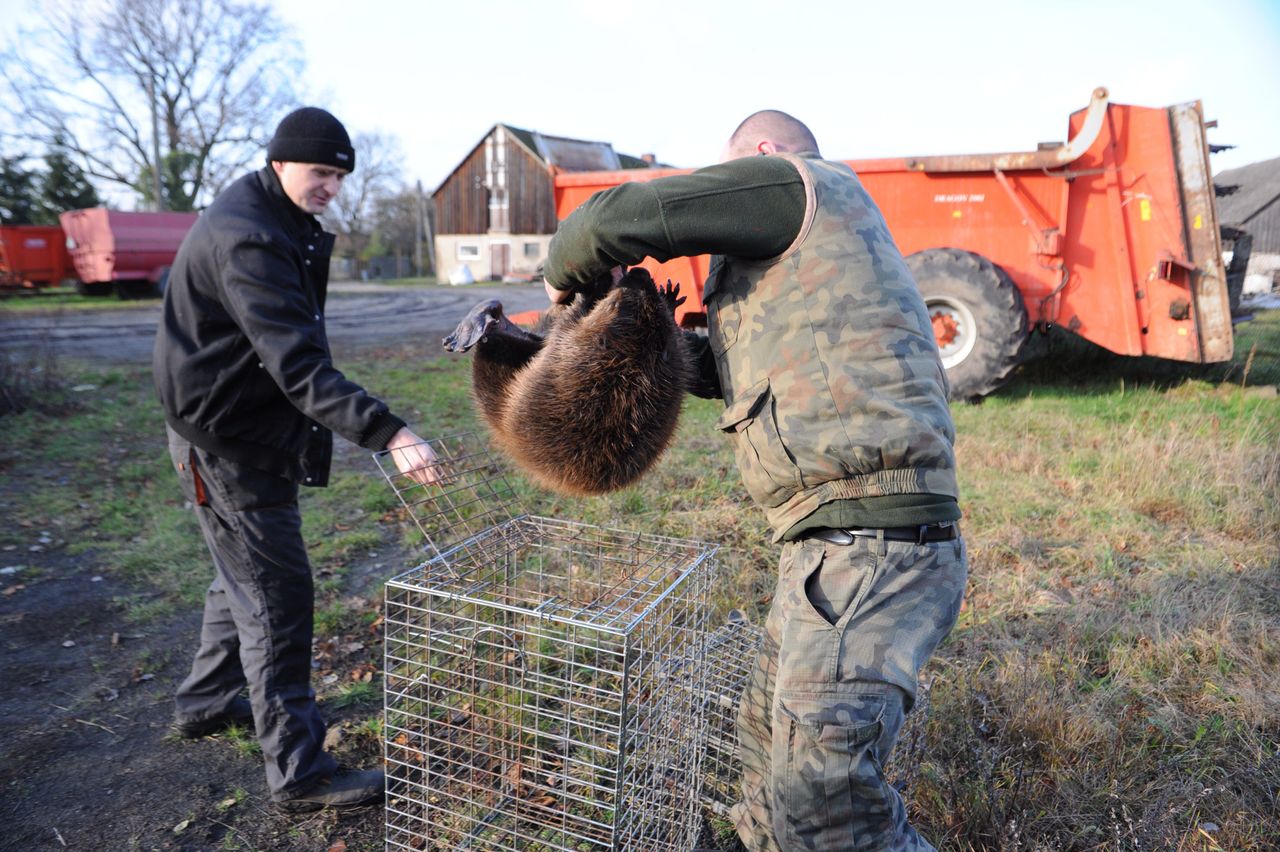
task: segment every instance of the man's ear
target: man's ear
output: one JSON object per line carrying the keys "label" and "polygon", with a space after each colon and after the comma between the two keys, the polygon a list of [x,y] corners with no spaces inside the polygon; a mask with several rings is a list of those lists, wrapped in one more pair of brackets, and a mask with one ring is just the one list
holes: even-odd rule
{"label": "man's ear", "polygon": [[773,141],[765,139],[758,142],[756,146],[757,155],[769,155],[778,153],[777,148]]}
{"label": "man's ear", "polygon": [[278,177],[282,174],[283,166],[283,162],[274,160],[269,163]]}

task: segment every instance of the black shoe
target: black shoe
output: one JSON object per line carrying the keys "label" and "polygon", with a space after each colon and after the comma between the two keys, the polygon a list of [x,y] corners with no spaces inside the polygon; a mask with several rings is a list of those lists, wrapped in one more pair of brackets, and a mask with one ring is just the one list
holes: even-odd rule
{"label": "black shoe", "polygon": [[218,733],[233,725],[245,725],[252,729],[254,725],[253,715],[250,702],[242,697],[236,697],[222,714],[198,721],[190,721],[174,720],[173,729],[181,736],[188,739],[194,739]]}
{"label": "black shoe", "polygon": [[385,790],[385,778],[383,770],[366,770],[339,769],[333,776],[318,783],[306,791],[276,803],[277,808],[285,812],[294,814],[311,812],[327,807],[339,809],[357,807],[382,802]]}

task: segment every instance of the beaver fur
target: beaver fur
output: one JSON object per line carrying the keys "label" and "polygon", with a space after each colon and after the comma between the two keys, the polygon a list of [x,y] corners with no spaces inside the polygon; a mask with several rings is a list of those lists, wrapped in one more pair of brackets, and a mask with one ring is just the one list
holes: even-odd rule
{"label": "beaver fur", "polygon": [[680,302],[678,285],[659,289],[646,269],[632,268],[614,286],[606,275],[591,292],[577,294],[569,305],[553,305],[532,333],[506,319],[499,301],[491,299],[474,307],[443,345],[453,353],[474,349],[472,395],[496,445],[524,472],[545,488],[567,495],[597,495],[634,483],[653,465],[671,441],[692,375],[688,352],[672,314]]}

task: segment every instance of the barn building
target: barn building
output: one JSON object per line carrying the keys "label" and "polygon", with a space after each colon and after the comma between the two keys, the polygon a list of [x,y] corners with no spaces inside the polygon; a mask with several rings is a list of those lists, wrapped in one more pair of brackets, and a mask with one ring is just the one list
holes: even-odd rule
{"label": "barn building", "polygon": [[1235,254],[1247,254],[1247,266],[1244,272],[1244,294],[1269,293],[1280,283],[1280,157],[1221,172],[1214,177],[1214,184],[1222,195],[1217,201],[1218,217],[1224,233],[1234,244]]}
{"label": "barn building", "polygon": [[553,191],[553,170],[577,172],[657,167],[653,155],[635,157],[615,152],[609,143],[552,136],[499,123],[493,126],[433,193],[435,232],[434,242],[437,279],[457,283],[473,280],[530,279],[545,258],[549,242],[557,227]]}

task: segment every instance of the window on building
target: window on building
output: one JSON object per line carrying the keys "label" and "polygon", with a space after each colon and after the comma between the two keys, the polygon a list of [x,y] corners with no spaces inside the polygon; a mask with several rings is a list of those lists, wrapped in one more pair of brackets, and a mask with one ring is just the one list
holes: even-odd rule
{"label": "window on building", "polygon": [[523,247],[524,257],[528,259],[537,259],[541,254],[541,244],[537,242],[524,242]]}
{"label": "window on building", "polygon": [[457,259],[462,260],[476,260],[480,258],[480,244],[462,243],[457,244]]}

